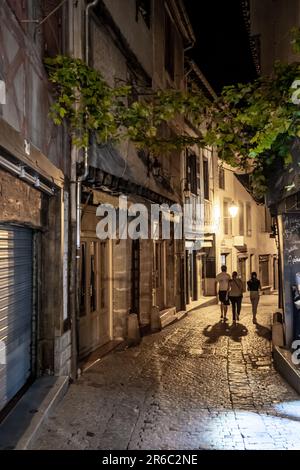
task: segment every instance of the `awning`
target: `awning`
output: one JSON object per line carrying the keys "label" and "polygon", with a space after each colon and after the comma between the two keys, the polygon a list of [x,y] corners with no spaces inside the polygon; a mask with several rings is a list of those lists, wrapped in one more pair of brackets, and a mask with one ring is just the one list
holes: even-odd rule
{"label": "awning", "polygon": [[238,253],[237,257],[239,258],[237,259],[244,259],[249,257],[249,254],[247,253]]}
{"label": "awning", "polygon": [[98,168],[111,175],[124,178],[128,180],[134,181],[134,176],[126,160],[117,149],[113,145],[109,143],[102,145],[97,144],[96,139],[92,137],[92,142],[89,151],[89,162],[92,167]]}

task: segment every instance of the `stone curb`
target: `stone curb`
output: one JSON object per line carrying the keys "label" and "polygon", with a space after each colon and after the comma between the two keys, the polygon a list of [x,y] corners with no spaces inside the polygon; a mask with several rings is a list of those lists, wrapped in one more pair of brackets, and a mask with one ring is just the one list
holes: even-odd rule
{"label": "stone curb", "polygon": [[0,448],[5,449],[26,450],[30,449],[33,442],[38,436],[41,426],[61,400],[67,391],[69,383],[69,377],[65,376],[56,377],[51,375],[50,377],[43,377],[36,380],[0,425]]}
{"label": "stone curb", "polygon": [[274,367],[287,382],[300,394],[300,370],[297,366],[292,363],[290,351],[284,349],[277,346],[273,346],[273,353]]}

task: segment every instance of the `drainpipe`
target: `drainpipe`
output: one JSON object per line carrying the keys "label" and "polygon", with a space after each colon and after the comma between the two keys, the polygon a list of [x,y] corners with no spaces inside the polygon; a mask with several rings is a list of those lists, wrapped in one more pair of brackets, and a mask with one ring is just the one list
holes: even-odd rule
{"label": "drainpipe", "polygon": [[[88,148],[86,147],[84,151],[84,170],[82,175],[78,176],[76,185],[77,189],[76,193],[77,205],[76,211],[77,213],[76,241],[77,255],[77,259],[81,258],[80,257],[80,243],[81,221],[81,194],[82,182],[87,178],[89,169],[88,168]],[[87,66],[89,63],[89,19],[90,11],[98,4],[99,0],[95,0],[88,4],[85,9],[85,59]]]}
{"label": "drainpipe", "polygon": [[87,66],[89,62],[89,18],[90,10],[95,7],[96,7],[99,1],[100,0],[94,0],[94,1],[90,3],[86,6],[85,13],[85,59]]}
{"label": "drainpipe", "polygon": [[[71,236],[70,261],[70,300],[72,348],[71,378],[75,380],[78,375],[79,335],[79,323],[80,317],[79,306],[80,254],[81,248],[80,243],[81,221],[81,188],[82,182],[87,178],[88,172],[88,149],[86,148],[84,152],[84,166],[83,173],[78,176],[77,171],[77,166],[79,158],[79,153],[78,148],[73,145],[71,152],[71,165],[70,206],[70,232]],[[89,15],[90,11],[99,1],[94,1],[86,5],[85,0],[69,0],[69,32],[70,56],[82,59],[84,55],[87,64],[88,63],[89,43]],[[82,18],[81,11],[85,11],[85,32],[84,39],[82,42]]]}

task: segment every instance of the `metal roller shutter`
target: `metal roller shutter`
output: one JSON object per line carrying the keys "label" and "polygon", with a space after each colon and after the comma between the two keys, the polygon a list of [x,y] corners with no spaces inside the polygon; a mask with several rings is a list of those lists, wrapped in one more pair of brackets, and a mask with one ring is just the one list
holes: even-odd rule
{"label": "metal roller shutter", "polygon": [[33,247],[32,230],[11,226],[0,225],[0,411],[9,402],[25,383],[31,374],[31,352],[32,330],[32,289],[33,267]]}

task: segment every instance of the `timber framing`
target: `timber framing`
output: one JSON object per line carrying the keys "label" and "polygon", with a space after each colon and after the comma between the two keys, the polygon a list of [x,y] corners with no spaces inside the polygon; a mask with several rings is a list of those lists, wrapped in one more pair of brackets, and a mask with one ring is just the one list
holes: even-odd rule
{"label": "timber framing", "polygon": [[62,188],[64,185],[64,176],[61,170],[56,167],[37,147],[30,143],[30,151],[28,155],[25,151],[25,141],[24,137],[4,120],[0,117],[0,149],[5,156],[15,163],[18,163],[28,168],[38,176],[40,176],[58,188]]}
{"label": "timber framing", "polygon": [[168,0],[167,3],[169,9],[175,21],[184,41],[184,45],[188,48],[193,47],[196,41],[195,35],[184,5],[183,0]]}

